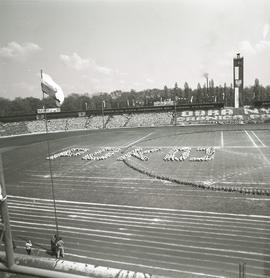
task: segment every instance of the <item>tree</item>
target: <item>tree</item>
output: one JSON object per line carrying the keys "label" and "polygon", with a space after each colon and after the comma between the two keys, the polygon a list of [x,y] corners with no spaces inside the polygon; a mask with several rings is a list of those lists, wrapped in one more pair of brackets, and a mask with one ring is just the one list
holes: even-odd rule
{"label": "tree", "polygon": [[187,82],[185,82],[184,85],[184,96],[186,100],[188,99],[189,95],[189,90],[190,92],[189,86]]}
{"label": "tree", "polygon": [[203,102],[202,101],[202,90],[201,85],[199,82],[197,85],[197,96],[196,101],[199,103]]}
{"label": "tree", "polygon": [[0,97],[0,117],[6,116],[10,114],[11,108],[11,106],[12,104],[10,100]]}

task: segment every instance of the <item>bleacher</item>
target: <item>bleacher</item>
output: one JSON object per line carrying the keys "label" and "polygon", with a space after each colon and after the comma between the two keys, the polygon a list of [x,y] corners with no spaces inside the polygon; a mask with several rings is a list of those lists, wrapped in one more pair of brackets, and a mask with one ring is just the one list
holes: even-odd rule
{"label": "bleacher", "polygon": [[109,119],[108,123],[106,124],[106,128],[118,128],[125,127],[129,121],[131,117],[132,116],[126,115],[128,114],[124,114],[122,115],[112,115]]}
{"label": "bleacher", "polygon": [[104,124],[105,124],[109,116],[103,116],[105,117],[99,116],[93,116],[95,117],[91,117],[89,121],[85,127],[87,129],[99,129],[103,128],[103,121],[104,119]]}
{"label": "bleacher", "polygon": [[160,112],[158,113],[146,113],[132,114],[129,121],[126,126],[127,127],[145,127],[164,126],[168,126],[172,123],[171,122],[173,114],[172,112]]}
{"label": "bleacher", "polygon": [[[175,115],[173,111],[163,112],[135,113],[116,115],[106,115],[103,117],[99,115],[87,117],[77,117],[54,119],[49,119],[47,123],[48,128],[48,132],[95,129],[102,129],[104,124],[105,128],[123,128],[150,127],[165,126],[176,125],[180,126],[195,125],[226,124],[242,124],[251,123],[255,124],[260,123],[270,122],[270,108],[253,108],[245,107],[236,109],[234,108],[209,109],[205,110],[193,110],[177,111]],[[46,132],[44,120],[34,120],[32,121],[27,121],[0,123],[0,136],[5,136],[35,133],[42,133]]]}
{"label": "bleacher", "polygon": [[32,133],[28,129],[26,122],[22,121],[24,122],[19,122],[5,123],[1,123],[0,135],[3,136],[18,135]]}

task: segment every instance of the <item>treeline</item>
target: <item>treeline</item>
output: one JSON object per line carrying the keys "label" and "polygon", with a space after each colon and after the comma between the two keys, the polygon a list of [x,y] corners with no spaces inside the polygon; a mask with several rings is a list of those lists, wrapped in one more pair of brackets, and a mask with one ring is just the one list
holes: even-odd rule
{"label": "treeline", "polygon": [[[105,108],[119,108],[137,106],[152,106],[155,102],[183,104],[190,103],[198,103],[223,102],[225,106],[234,106],[234,91],[232,85],[227,86],[226,83],[222,86],[215,86],[213,80],[210,79],[209,86],[198,84],[196,89],[191,89],[186,81],[184,88],[180,88],[176,82],[174,88],[169,88],[165,85],[163,89],[149,89],[136,92],[137,91],[133,90],[126,92],[118,90],[110,93],[101,93],[96,95],[90,96],[87,94],[82,95],[74,93],[67,95],[64,102],[61,107],[61,111],[75,111],[100,110],[103,102]],[[32,114],[36,113],[37,109],[42,108],[44,104],[41,99],[32,97],[22,98],[18,97],[13,100],[11,100],[4,98],[0,98],[0,117],[13,115]],[[258,100],[270,100],[270,86],[265,87],[259,84],[259,80],[255,79],[254,85],[243,89],[243,93],[240,97],[240,105],[251,105]],[[45,103],[46,107],[56,107],[53,98],[46,98]]]}

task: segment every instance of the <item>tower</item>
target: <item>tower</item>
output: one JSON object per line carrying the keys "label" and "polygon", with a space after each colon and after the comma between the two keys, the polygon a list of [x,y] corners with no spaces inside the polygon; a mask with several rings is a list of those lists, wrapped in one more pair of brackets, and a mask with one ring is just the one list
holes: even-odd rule
{"label": "tower", "polygon": [[243,94],[243,86],[244,70],[243,72],[244,67],[244,63],[243,57],[240,57],[240,53],[237,53],[237,57],[233,59],[233,75],[234,93],[234,107],[237,108],[242,105],[243,101],[242,102]]}

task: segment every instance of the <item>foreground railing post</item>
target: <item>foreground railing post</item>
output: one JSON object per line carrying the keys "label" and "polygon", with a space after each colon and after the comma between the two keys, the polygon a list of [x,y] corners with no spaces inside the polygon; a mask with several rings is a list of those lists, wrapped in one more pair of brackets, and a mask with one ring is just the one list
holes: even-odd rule
{"label": "foreground railing post", "polygon": [[4,173],[1,152],[0,155],[0,203],[0,207],[3,226],[3,232],[2,230],[3,235],[3,239],[5,244],[6,260],[7,267],[10,268],[14,265],[14,260],[13,247],[11,230],[9,222],[9,218],[7,202],[7,198],[5,184]]}
{"label": "foreground railing post", "polygon": [[239,278],[245,278],[246,277],[245,273],[246,275],[246,263],[240,263],[239,266]]}

